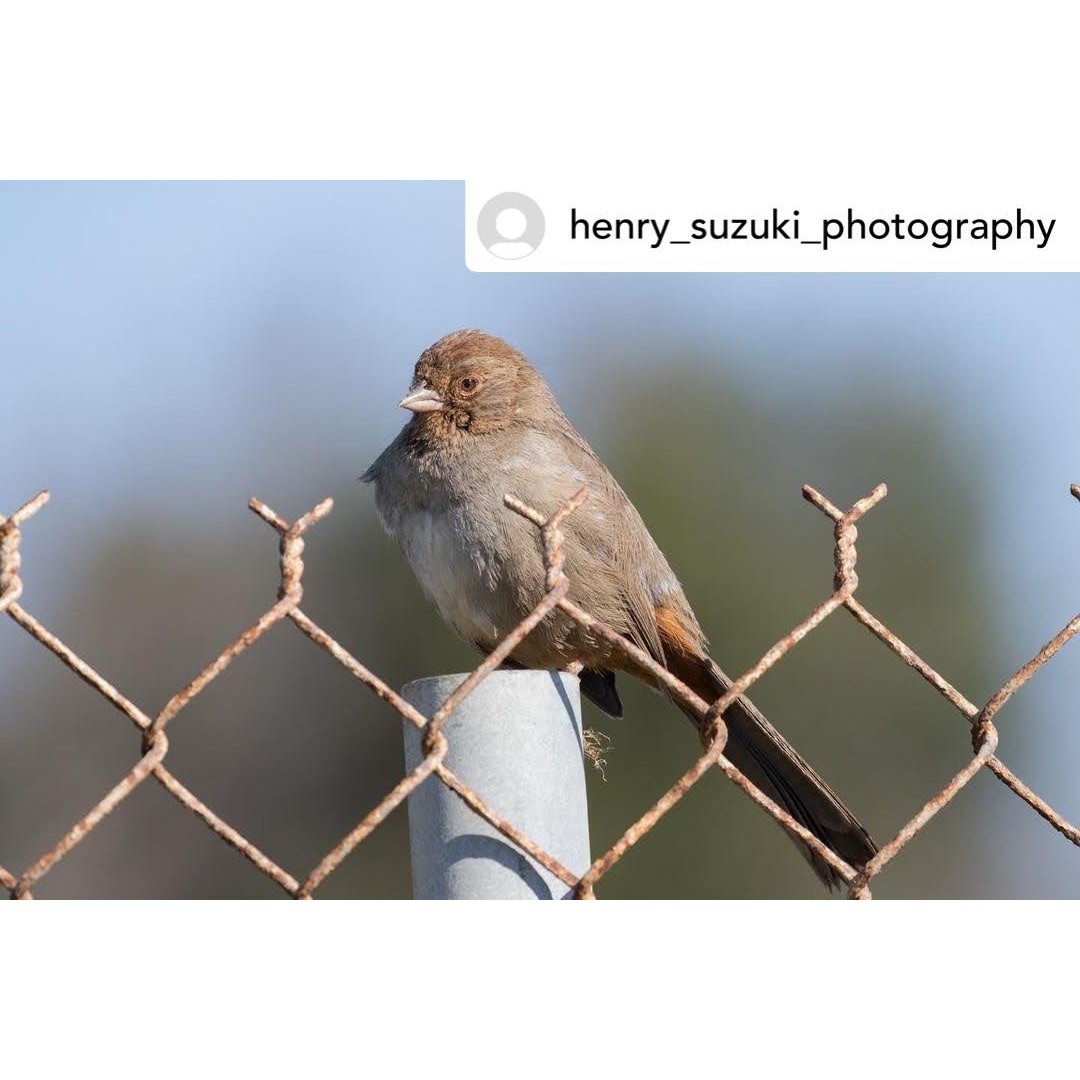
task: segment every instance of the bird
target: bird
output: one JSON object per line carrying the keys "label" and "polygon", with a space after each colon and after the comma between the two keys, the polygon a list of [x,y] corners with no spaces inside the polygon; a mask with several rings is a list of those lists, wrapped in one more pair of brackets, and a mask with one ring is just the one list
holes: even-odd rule
{"label": "bird", "polygon": [[[711,705],[729,690],[731,681],[709,655],[707,639],[673,570],[622,487],[558,405],[545,379],[520,351],[496,336],[469,328],[448,334],[420,353],[409,390],[399,403],[412,417],[361,478],[374,485],[376,512],[441,616],[456,634],[486,656],[536,606],[546,591],[542,544],[536,526],[506,508],[504,497],[511,494],[547,517],[583,487],[588,494],[583,505],[563,521],[565,563],[571,601],[631,641]],[[722,714],[729,734],[723,754],[758,787],[853,868],[861,868],[878,850],[867,831],[834,791],[743,694]],[[510,652],[508,667],[578,671],[581,693],[611,718],[624,714],[615,675],[630,674],[663,693],[665,688],[639,663],[557,608]],[[836,869],[796,835],[789,831],[822,883],[831,890],[844,884]],[[673,697],[707,744],[709,734],[693,707]]]}

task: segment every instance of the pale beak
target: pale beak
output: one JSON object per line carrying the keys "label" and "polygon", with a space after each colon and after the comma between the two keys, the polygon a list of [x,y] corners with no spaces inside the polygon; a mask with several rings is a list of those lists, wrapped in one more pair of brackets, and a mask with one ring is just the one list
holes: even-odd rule
{"label": "pale beak", "polygon": [[437,391],[429,387],[423,386],[412,390],[399,402],[399,406],[415,413],[421,413],[438,411],[444,408],[445,402]]}

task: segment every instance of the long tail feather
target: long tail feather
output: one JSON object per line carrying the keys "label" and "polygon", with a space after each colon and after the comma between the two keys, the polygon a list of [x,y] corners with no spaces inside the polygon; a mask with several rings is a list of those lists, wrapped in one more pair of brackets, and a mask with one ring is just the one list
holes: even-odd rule
{"label": "long tail feather", "polygon": [[[745,696],[737,699],[724,714],[729,733],[724,755],[756,785],[777,802],[795,819],[852,866],[860,868],[876,853],[877,847],[864,827],[823,779],[769,722]],[[730,679],[707,657],[692,657],[684,653],[667,657],[671,671],[705,700],[714,701],[730,688]],[[842,887],[843,881],[829,864],[792,833],[797,844],[823,883],[830,889]],[[690,710],[683,708],[693,721],[698,721]]]}

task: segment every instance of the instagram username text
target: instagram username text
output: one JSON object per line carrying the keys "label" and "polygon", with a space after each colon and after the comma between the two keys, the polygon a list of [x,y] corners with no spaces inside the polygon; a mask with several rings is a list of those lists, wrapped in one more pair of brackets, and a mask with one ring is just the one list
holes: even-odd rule
{"label": "instagram username text", "polygon": [[799,209],[784,213],[773,207],[768,215],[749,217],[695,218],[682,230],[675,229],[671,218],[637,217],[587,217],[570,208],[570,239],[576,241],[618,241],[645,242],[654,250],[665,244],[683,245],[721,241],[786,241],[827,248],[846,242],[881,241],[910,241],[926,243],[939,250],[965,242],[988,243],[993,251],[1008,243],[1032,243],[1041,250],[1049,243],[1057,219],[1031,218],[1019,208],[1010,217],[907,217],[897,214],[890,217],[859,216],[849,207],[844,216],[802,222]]}

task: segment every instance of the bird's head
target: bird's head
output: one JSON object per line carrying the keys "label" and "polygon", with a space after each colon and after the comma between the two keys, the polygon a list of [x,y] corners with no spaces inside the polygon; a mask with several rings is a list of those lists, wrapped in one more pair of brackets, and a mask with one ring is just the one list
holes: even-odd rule
{"label": "bird's head", "polygon": [[409,391],[399,405],[415,414],[413,422],[429,438],[451,438],[467,434],[484,434],[506,428],[517,419],[532,397],[529,391],[544,387],[542,380],[521,354],[501,339],[477,330],[462,330],[447,335],[424,351],[417,362]]}

